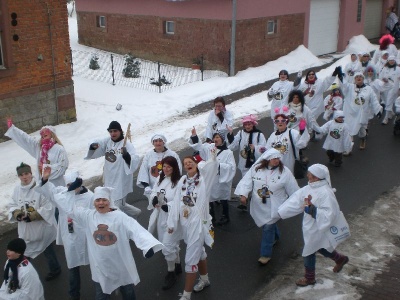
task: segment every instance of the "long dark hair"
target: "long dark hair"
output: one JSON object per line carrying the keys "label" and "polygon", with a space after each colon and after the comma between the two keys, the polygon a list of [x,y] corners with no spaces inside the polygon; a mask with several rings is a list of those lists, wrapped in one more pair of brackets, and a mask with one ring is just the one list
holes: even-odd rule
{"label": "long dark hair", "polygon": [[[260,163],[258,163],[257,167],[254,169],[257,171],[261,169],[263,169],[267,168],[270,161],[270,160],[263,159]],[[281,160],[279,162],[279,166],[278,166],[280,173],[282,173],[284,168],[284,166]]]}
{"label": "long dark hair", "polygon": [[303,91],[298,90],[294,90],[290,92],[289,96],[288,103],[290,103],[292,102],[295,95],[297,95],[299,98],[301,105],[301,111],[302,113],[304,108],[305,102],[304,96],[302,92]]}
{"label": "long dark hair", "polygon": [[[176,184],[177,184],[181,177],[181,175],[178,163],[175,157],[169,156],[165,157],[164,157],[161,162],[162,165],[167,164],[172,167],[173,171],[171,175],[172,188],[173,186],[174,188]],[[165,177],[164,171],[162,169],[161,172],[158,184],[159,186],[164,179]]]}

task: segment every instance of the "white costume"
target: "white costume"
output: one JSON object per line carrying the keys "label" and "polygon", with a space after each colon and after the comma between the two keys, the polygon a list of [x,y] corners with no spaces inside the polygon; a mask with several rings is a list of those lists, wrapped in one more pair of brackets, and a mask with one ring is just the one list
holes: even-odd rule
{"label": "white costume", "polygon": [[196,177],[193,190],[189,185],[189,179],[187,175],[182,176],[177,187],[177,193],[173,202],[174,206],[169,215],[167,223],[169,229],[175,230],[179,222],[182,227],[184,240],[187,245],[185,260],[185,271],[189,273],[193,273],[197,271],[197,265],[200,260],[204,260],[207,256],[204,247],[204,243],[211,247],[213,243],[213,240],[209,233],[211,222],[211,217],[209,214],[209,205],[210,187],[215,178],[218,171],[218,164],[214,157],[210,157],[210,160],[206,162],[202,161],[197,165],[200,172],[200,177]]}
{"label": "white costume", "polygon": [[150,188],[153,188],[162,169],[162,165],[161,162],[164,157],[171,156],[177,160],[180,171],[182,173],[182,166],[181,161],[177,153],[169,149],[167,149],[160,153],[156,152],[153,148],[152,150],[147,151],[143,159],[137,178],[137,186],[144,188],[144,186],[140,183],[143,182],[148,183]]}
{"label": "white costume", "polygon": [[309,107],[315,119],[317,119],[324,110],[323,94],[330,86],[335,80],[336,76],[327,76],[324,80],[318,79],[312,84],[310,84],[305,81],[301,83],[298,89],[302,91],[304,95],[305,100],[305,104]]}
{"label": "white costume", "polygon": [[400,77],[400,67],[396,65],[393,66],[395,67],[388,67],[389,63],[387,63],[387,64],[380,73],[379,78],[383,80],[386,78],[391,85],[391,88],[383,93],[382,96],[381,100],[385,105],[385,111],[389,112],[393,112],[393,108],[394,102],[398,96],[399,85]]}
{"label": "white costume", "polygon": [[299,130],[299,126],[301,119],[305,119],[307,128],[311,129],[315,129],[314,130],[318,128],[318,124],[311,111],[305,104],[303,107],[303,113],[301,110],[301,103],[297,104],[290,102],[289,105],[289,119],[288,128],[293,129]]}
{"label": "white costume", "polygon": [[205,134],[205,138],[208,139],[212,140],[214,134],[218,131],[226,131],[226,126],[232,127],[233,125],[233,115],[230,111],[226,110],[223,113],[224,118],[222,123],[221,121],[215,113],[215,112],[214,108],[209,114],[207,121],[207,125]]}
{"label": "white costume", "polygon": [[[278,207],[286,200],[288,196],[294,193],[299,187],[294,177],[288,168],[285,166],[281,174],[279,168],[273,169],[269,169],[267,168],[256,170],[257,165],[255,163],[252,167],[241,180],[238,184],[235,190],[235,194],[247,196],[251,191],[252,193],[250,204],[250,213],[255,222],[258,227],[261,227],[265,224],[275,224],[280,218],[278,214]],[[265,189],[266,203],[263,203],[261,195],[263,188]]]}
{"label": "white costume", "polygon": [[361,71],[361,64],[357,57],[357,59],[353,62],[354,61],[350,61],[348,64],[347,63],[344,69],[345,77],[346,81],[349,83],[354,83],[354,74]]}
{"label": "white costume", "polygon": [[[18,266],[18,277],[20,288],[16,289],[16,291],[11,294],[8,291],[8,285],[4,280],[0,290],[0,300],[44,300],[44,294],[43,287],[36,270],[29,261],[28,259],[24,259]],[[12,279],[12,272],[13,271],[9,270],[9,278]],[[5,264],[7,265],[8,260]]]}
{"label": "white costume", "polygon": [[327,95],[324,100],[324,105],[325,111],[323,117],[326,121],[330,121],[333,116],[334,111],[341,110],[343,110],[343,97],[339,96],[337,96]]}
{"label": "white costume", "polygon": [[[236,165],[233,153],[230,149],[220,150],[222,149],[217,149],[217,160],[219,164],[217,175],[215,179],[208,188],[211,189],[210,198],[210,202],[220,200],[229,200],[231,196],[232,181],[236,173]],[[199,143],[193,144],[191,139],[189,139],[189,144],[194,150],[198,151],[203,160],[208,160],[212,154],[210,154],[210,150],[215,148],[215,143],[210,144],[206,143],[203,144]]]}
{"label": "white costume", "polygon": [[[282,153],[282,157],[281,161],[293,174],[295,159],[291,142],[290,143],[289,131],[291,134],[293,141],[297,159],[299,159],[299,150],[305,148],[309,142],[310,136],[306,129],[301,136],[297,130],[288,128],[282,133],[277,131],[272,133],[267,141],[266,149],[274,148]],[[263,154],[260,159],[264,159]]]}
{"label": "white costume", "polygon": [[271,101],[272,99],[271,108],[271,117],[273,120],[276,114],[275,111],[275,108],[279,108],[279,110],[281,110],[283,106],[288,105],[288,98],[290,93],[294,88],[294,83],[288,80],[278,80],[278,81],[274,83],[271,87],[268,92],[268,100]]}
{"label": "white costume", "polygon": [[14,190],[8,211],[9,213],[8,220],[15,222],[16,220],[13,215],[14,210],[20,209],[24,213],[35,211],[44,219],[42,220],[35,220],[31,222],[22,221],[18,222],[18,236],[25,240],[27,246],[24,255],[31,258],[35,258],[47,248],[56,238],[56,222],[54,214],[55,213],[54,208],[50,200],[39,193],[35,189],[36,181],[32,179],[31,183],[25,186],[18,183]]}
{"label": "white costume", "polygon": [[[52,173],[49,179],[54,185],[59,186],[64,186],[65,184],[63,177],[65,172],[68,167],[69,163],[66,151],[63,146],[56,143],[49,149],[48,154],[48,164],[52,168]],[[7,136],[13,140],[22,148],[27,151],[30,155],[36,159],[39,166],[41,153],[40,140],[32,137],[23,131],[12,125],[5,134]],[[36,173],[40,176],[37,178],[41,178],[41,174]]]}
{"label": "white costume", "polygon": [[250,133],[243,130],[240,130],[235,136],[233,142],[227,146],[232,151],[239,150],[239,156],[237,168],[241,171],[243,177],[250,168],[246,168],[246,160],[247,154],[245,148],[247,146],[250,144],[254,144],[254,155],[256,161],[261,155],[260,148],[266,146],[266,140],[264,134],[260,131],[252,133],[252,139],[253,140],[249,141],[250,137]]}
{"label": "white costume", "polygon": [[60,208],[73,217],[74,221],[84,228],[87,241],[92,280],[100,284],[103,293],[110,294],[119,287],[130,284],[138,284],[140,280],[129,243],[129,239],[135,242],[136,247],[142,250],[144,256],[151,248],[156,252],[162,248],[162,244],[158,241],[134,219],[121,212],[116,210],[105,213],[100,213],[93,209],[84,209],[80,207],[73,207],[72,201],[65,201],[57,196],[55,200]]}
{"label": "white costume", "polygon": [[339,123],[334,120],[330,120],[321,127],[319,132],[322,134],[327,135],[326,139],[322,147],[326,150],[331,150],[337,153],[351,152],[352,146],[352,142],[350,133],[348,127],[346,123]]}
{"label": "white costume", "polygon": [[[337,244],[333,245],[328,238],[327,233],[326,233],[340,212],[339,206],[333,190],[327,180],[322,180],[310,183],[293,194],[279,207],[278,212],[282,219],[285,219],[303,213],[303,223],[302,223],[304,243],[304,248],[302,254],[303,257],[310,255],[323,248],[331,252],[336,248]],[[311,195],[311,202],[317,209],[316,218],[314,219],[310,214],[304,213],[304,199],[309,197]]]}
{"label": "white costume", "polygon": [[[372,58],[372,62],[376,65],[380,60],[384,52],[386,52],[390,55],[388,56],[394,56],[396,59],[398,55],[398,52],[397,47],[393,44],[389,44],[387,48],[388,49],[382,50],[381,51],[379,47],[375,52]],[[379,70],[378,71],[379,73]]]}

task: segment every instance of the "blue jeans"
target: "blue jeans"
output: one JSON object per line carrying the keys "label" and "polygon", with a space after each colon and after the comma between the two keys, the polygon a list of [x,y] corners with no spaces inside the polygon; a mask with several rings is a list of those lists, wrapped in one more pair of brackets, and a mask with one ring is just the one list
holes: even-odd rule
{"label": "blue jeans", "polygon": [[[119,287],[122,295],[122,299],[125,300],[136,300],[136,298],[134,290],[134,284],[127,284],[129,285],[121,286]],[[95,291],[96,295],[95,296],[95,300],[110,300],[112,295],[103,293],[101,286],[98,282],[94,282],[95,286]]]}
{"label": "blue jeans", "polygon": [[56,273],[60,271],[61,267],[56,256],[53,246],[52,242],[43,252],[44,255],[47,261],[48,266],[51,273]]}
{"label": "blue jeans", "polygon": [[262,234],[261,247],[261,251],[260,249],[261,256],[267,257],[271,257],[272,255],[272,249],[275,241],[280,239],[280,235],[279,230],[276,224],[277,223],[273,224],[266,224],[262,226]]}
{"label": "blue jeans", "polygon": [[[316,260],[316,254],[314,253],[310,255],[303,258],[304,260],[304,265],[306,269],[315,270]],[[332,257],[332,253],[323,248],[322,248],[317,251],[325,257],[331,258]]]}
{"label": "blue jeans", "polygon": [[79,298],[80,296],[80,282],[81,284],[80,277],[80,269],[78,265],[77,267],[76,267],[69,269],[69,296],[72,298]]}

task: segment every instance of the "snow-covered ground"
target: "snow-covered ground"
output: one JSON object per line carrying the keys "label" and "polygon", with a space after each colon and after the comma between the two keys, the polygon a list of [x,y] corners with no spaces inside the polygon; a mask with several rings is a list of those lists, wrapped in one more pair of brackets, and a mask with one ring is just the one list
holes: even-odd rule
{"label": "snow-covered ground", "polygon": [[[245,70],[232,77],[216,78],[190,84],[169,90],[161,94],[89,80],[74,76],[77,117],[77,122],[56,126],[57,134],[67,150],[71,169],[77,169],[85,180],[101,175],[104,159],[83,161],[91,140],[97,137],[104,137],[108,135],[107,128],[111,120],[118,120],[125,129],[128,123],[132,123],[133,144],[141,156],[151,147],[150,138],[155,133],[164,133],[172,149],[179,150],[178,143],[190,135],[190,129],[195,125],[200,135],[204,129],[208,112],[183,118],[178,118],[190,108],[219,96],[230,94],[277,77],[279,70],[286,69],[291,73],[311,67],[321,66],[327,61],[316,57],[302,45],[295,50],[283,57],[262,66]],[[356,281],[371,282],[376,271],[384,267],[384,262],[398,251],[392,244],[390,236],[399,231],[400,226],[394,217],[389,217],[400,210],[400,190],[394,190],[391,198],[376,202],[374,212],[367,212],[370,216],[357,217],[350,222],[351,232],[356,233],[349,242],[341,245],[339,249],[348,254],[351,260],[352,274],[347,276],[344,272],[333,278],[328,260],[319,259],[317,275],[320,280],[314,288],[297,289],[292,281],[302,274],[301,261],[297,260],[290,264],[282,274],[288,274],[277,278],[257,295],[256,299],[268,299],[273,297],[280,299],[358,299],[359,295],[351,283]],[[0,221],[5,219],[4,209],[15,185],[18,181],[15,169],[22,161],[35,166],[35,160],[12,141],[0,143],[0,164],[2,168],[0,175],[0,207],[3,212]],[[266,95],[266,91],[231,103],[227,108],[232,111],[236,120],[248,114],[266,115],[270,107]],[[345,66],[350,60],[349,53],[375,50],[377,46],[372,44],[363,36],[358,36],[351,39],[348,47],[344,53],[336,55],[341,58],[328,68],[318,72],[318,77],[323,78],[331,73],[337,65]],[[71,48],[77,50],[88,50],[89,48],[78,44],[76,19],[74,15],[69,21]],[[364,232],[367,228],[363,224],[367,218],[369,223],[386,224],[381,230]],[[118,111],[114,108],[119,102],[122,106],[122,110]],[[39,139],[39,131],[31,134]],[[366,253],[365,249],[366,244],[370,245]],[[389,207],[392,213],[388,215]],[[380,222],[384,216],[385,222]]]}

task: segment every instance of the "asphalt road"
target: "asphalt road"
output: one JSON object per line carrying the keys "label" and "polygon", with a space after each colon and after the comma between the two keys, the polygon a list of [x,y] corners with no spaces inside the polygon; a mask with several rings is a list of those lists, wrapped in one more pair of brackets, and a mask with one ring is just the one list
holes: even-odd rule
{"label": "asphalt road", "polygon": [[[275,247],[272,259],[267,266],[261,267],[257,264],[261,231],[254,223],[250,215],[237,210],[237,198],[230,201],[231,223],[222,227],[217,227],[215,245],[212,250],[207,249],[209,273],[211,286],[200,293],[192,295],[193,300],[208,300],[249,299],[275,276],[279,274],[281,268],[302,251],[301,216],[279,222],[281,233],[281,239]],[[356,139],[353,155],[345,158],[342,167],[338,168],[329,165],[332,184],[337,190],[336,195],[342,210],[346,216],[360,213],[367,207],[371,206],[376,198],[381,194],[400,184],[400,180],[397,172],[400,168],[400,138],[392,135],[393,124],[382,126],[379,120],[375,119],[371,123],[369,137],[366,150],[358,150],[358,139]],[[162,300],[179,299],[177,294],[183,292],[184,274],[180,275],[174,287],[167,291],[161,289],[167,268],[162,253],[157,253],[152,259],[145,259],[137,248],[132,243],[132,249],[136,262],[141,281],[135,289],[138,300],[158,299]],[[56,280],[49,282],[43,281],[46,299],[68,300],[68,273],[62,247],[56,246],[57,253],[64,272]],[[146,210],[147,203],[140,189],[136,188],[128,201],[141,208],[143,212],[138,220],[146,228],[150,212]],[[310,142],[306,154],[312,163],[322,163],[327,164],[328,160],[322,147],[323,142]],[[94,290],[89,267],[81,267],[82,288],[81,299],[94,299]],[[4,234],[0,238],[0,259],[0,265],[4,265],[6,245],[9,240],[17,236],[17,231],[13,230]],[[46,276],[47,266],[43,254],[33,261],[42,279]],[[268,138],[272,130],[272,121],[268,118],[260,121],[259,127]],[[180,153],[181,157],[193,153],[188,149]],[[181,259],[183,263],[185,245],[182,241]],[[305,186],[306,179],[298,181],[300,186]],[[238,173],[234,181],[234,187],[240,178]],[[217,218],[223,208],[217,207]],[[121,299],[119,295],[113,295],[112,299]]]}

